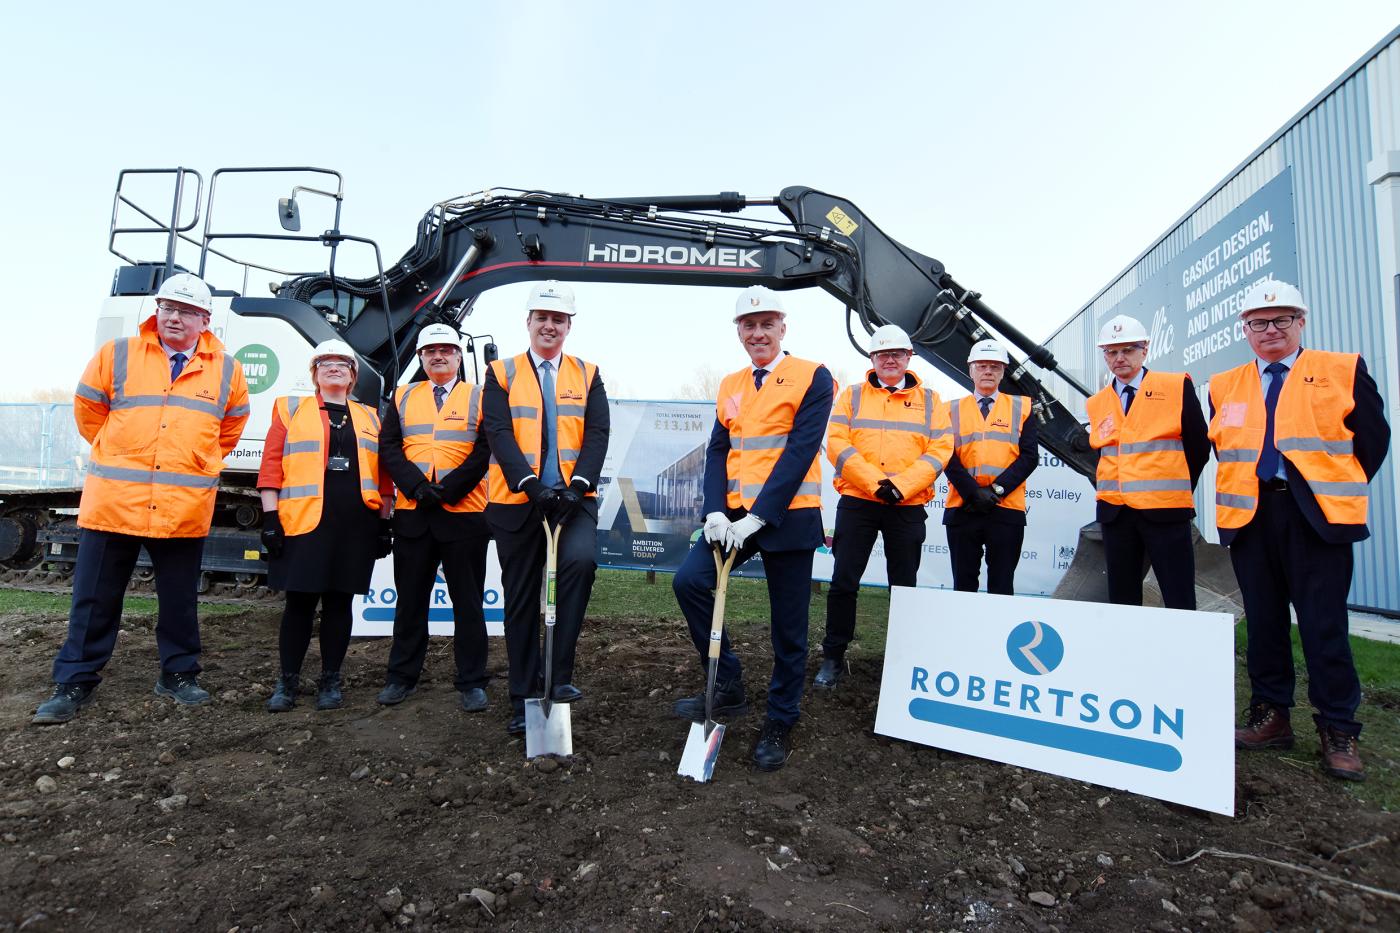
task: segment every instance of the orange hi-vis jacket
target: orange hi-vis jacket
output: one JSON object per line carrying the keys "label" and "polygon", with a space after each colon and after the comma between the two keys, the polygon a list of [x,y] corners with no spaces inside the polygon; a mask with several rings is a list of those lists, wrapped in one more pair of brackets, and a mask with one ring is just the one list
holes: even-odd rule
{"label": "orange hi-vis jacket", "polygon": [[835,405],[828,425],[827,454],[835,469],[833,484],[839,494],[878,502],[874,492],[882,480],[889,479],[902,495],[901,505],[923,505],[934,496],[934,483],[952,454],[953,444],[948,409],[934,390],[923,387],[917,378],[892,393],[870,383],[871,369],[866,379],[843,390]]}
{"label": "orange hi-vis jacket", "polygon": [[1125,417],[1120,398],[1116,393],[1116,380],[1086,401],[1091,445],[1101,451],[1097,474],[1097,498],[1113,505],[1124,505],[1137,509],[1194,508],[1191,477],[1183,443],[1181,417],[1186,374],[1146,371],[1130,411]]}
{"label": "orange hi-vis jacket", "polygon": [[86,367],[74,395],[74,415],[80,434],[93,445],[77,522],[84,528],[149,538],[206,537],[211,524],[223,458],[235,447],[249,415],[248,392],[242,369],[212,332],[203,332],[178,378],[172,384],[170,363],[160,342],[153,315],[140,326],[139,336],[115,339],[103,345]]}
{"label": "orange hi-vis jacket", "polygon": [[[1329,524],[1366,524],[1368,506],[1368,479],[1353,452],[1353,432],[1343,423],[1354,407],[1354,382],[1359,354],[1309,350],[1302,351],[1282,384],[1275,412],[1274,445],[1304,478]],[[1212,377],[1209,387],[1214,413],[1209,432],[1218,460],[1216,504],[1217,526],[1226,529],[1240,528],[1252,521],[1258,502],[1258,480],[1256,471],[1266,427],[1267,416],[1258,365],[1254,360]]]}
{"label": "orange hi-vis jacket", "polygon": [[[961,463],[980,486],[991,486],[997,477],[1015,462],[1019,455],[1021,435],[1032,408],[1030,398],[999,393],[985,420],[974,395],[965,396],[951,407],[951,429],[956,452]],[[999,507],[1025,512],[1025,484],[1012,488],[999,502]],[[962,507],[964,501],[955,486],[949,483],[945,505],[948,509]]]}
{"label": "orange hi-vis jacket", "polygon": [[[277,512],[284,531],[289,536],[307,534],[319,525],[322,515],[324,496],[323,483],[328,452],[323,448],[326,429],[316,397],[286,396],[277,399],[274,406],[276,415],[287,428],[281,458],[282,482],[278,492]],[[366,507],[378,512],[382,502],[379,486],[378,441],[381,421],[375,411],[353,400],[347,400],[347,407],[356,435],[361,497]]]}
{"label": "orange hi-vis jacket", "polygon": [[[395,402],[402,427],[404,457],[420,470],[430,482],[440,483],[471,454],[480,435],[482,423],[482,388],[459,380],[445,398],[440,411],[435,405],[432,382],[424,381],[400,387],[395,391]],[[457,503],[443,503],[442,508],[450,512],[482,512],[488,502],[485,480]],[[416,509],[416,502],[401,489],[396,493],[395,510]]]}
{"label": "orange hi-vis jacket", "polygon": [[[532,370],[532,363],[528,352],[511,358],[493,361],[490,374],[507,393],[514,436],[527,463],[539,476],[542,445],[543,402],[539,381]],[[575,357],[561,354],[555,361],[558,368],[555,380],[556,406],[556,448],[560,474],[566,484],[570,482],[583,440],[588,391],[597,373],[596,365]],[[507,504],[526,504],[529,496],[510,487],[494,455],[490,459],[488,473],[488,495],[490,503]],[[596,491],[590,486],[586,497],[596,497]]]}
{"label": "orange hi-vis jacket", "polygon": [[[783,354],[771,367],[761,390],[755,390],[752,366],[727,375],[721,382],[716,405],[718,422],[728,431],[730,447],[726,459],[726,504],[729,509],[751,508],[784,450],[798,410],[821,364]],[[788,508],[820,508],[820,453],[812,460]]]}

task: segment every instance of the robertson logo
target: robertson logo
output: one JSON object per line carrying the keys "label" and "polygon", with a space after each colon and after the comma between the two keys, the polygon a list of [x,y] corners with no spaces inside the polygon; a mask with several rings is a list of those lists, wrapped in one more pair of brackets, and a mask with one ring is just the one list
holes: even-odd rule
{"label": "robertson logo", "polygon": [[609,243],[605,244],[589,244],[587,262],[676,266],[694,266],[758,270],[762,268],[757,258],[760,249],[719,248],[713,247],[706,248],[675,246],[669,247]]}
{"label": "robertson logo", "polygon": [[1017,669],[1029,675],[1047,675],[1060,665],[1064,655],[1063,640],[1055,629],[1047,624],[1037,621],[1028,621],[1016,626],[1009,635],[1007,641],[1007,657]]}

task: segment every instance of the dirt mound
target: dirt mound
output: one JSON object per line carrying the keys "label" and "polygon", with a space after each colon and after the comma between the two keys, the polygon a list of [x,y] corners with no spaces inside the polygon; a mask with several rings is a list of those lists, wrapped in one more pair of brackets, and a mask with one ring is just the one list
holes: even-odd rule
{"label": "dirt mound", "polygon": [[[701,681],[678,621],[591,621],[582,644],[573,759],[524,761],[522,740],[505,735],[504,676],[492,680],[490,711],[468,716],[455,707],[449,646],[435,642],[421,690],[398,708],[376,706],[388,642],[356,642],[347,661],[347,708],[317,714],[304,699],[292,713],[273,717],[261,707],[276,676],[276,610],[207,620],[204,683],[217,697],[210,707],[185,711],[151,695],[157,659],[150,623],[129,625],[95,704],[66,727],[29,727],[64,620],[15,614],[0,625],[0,930],[368,930],[493,928],[567,930],[889,929],[1029,930],[1400,929],[1400,904],[1295,871],[1210,855],[1172,866],[1203,847],[1262,855],[1382,889],[1400,890],[1400,817],[1368,808],[1306,763],[1271,755],[1243,757],[1238,774],[1239,818],[1231,819],[872,735],[879,668],[859,663],[834,694],[807,697],[788,767],[772,775],[751,771],[746,760],[761,721],[754,713],[730,726],[712,784],[699,786],[674,774],[688,727],[670,716],[671,702]],[[738,635],[750,696],[760,697],[766,677],[762,632]],[[493,639],[492,670],[503,675],[503,646]]]}

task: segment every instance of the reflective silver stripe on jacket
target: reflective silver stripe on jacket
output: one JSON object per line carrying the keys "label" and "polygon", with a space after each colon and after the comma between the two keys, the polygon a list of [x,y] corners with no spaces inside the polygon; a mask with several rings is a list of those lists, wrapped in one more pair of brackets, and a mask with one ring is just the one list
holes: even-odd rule
{"label": "reflective silver stripe on jacket", "polygon": [[1257,505],[1257,498],[1253,497],[1217,492],[1215,499],[1217,505],[1222,507],[1251,510],[1255,509]]}
{"label": "reflective silver stripe on jacket", "polygon": [[788,439],[788,435],[762,436],[747,436],[731,433],[729,438],[731,447],[736,450],[744,451],[784,449]]}
{"label": "reflective silver stripe on jacket", "polygon": [[289,413],[289,418],[294,417],[302,401],[302,397],[298,396],[290,396],[287,398]]}
{"label": "reflective silver stripe on jacket", "polygon": [[959,437],[957,442],[960,446],[964,443],[971,443],[987,440],[1004,441],[1015,445],[1017,436],[1009,432],[991,431],[976,431]]}
{"label": "reflective silver stripe on jacket", "polygon": [[112,403],[113,407],[125,397],[125,384],[127,380],[129,349],[130,341],[137,338],[126,338],[114,341],[113,364],[113,380]]}
{"label": "reflective silver stripe on jacket", "polygon": [[969,474],[973,476],[989,476],[994,478],[1002,473],[1004,468],[990,465],[982,464],[968,470]]}
{"label": "reflective silver stripe on jacket", "polygon": [[1216,454],[1217,463],[1243,462],[1248,463],[1257,462],[1262,452],[1258,449],[1217,449]]}
{"label": "reflective silver stripe on jacket", "polygon": [[223,357],[223,369],[221,375],[220,391],[217,406],[221,412],[227,412],[234,372],[235,360],[233,356],[225,353]]}
{"label": "reflective silver stripe on jacket", "polygon": [[113,410],[121,410],[148,407],[158,408],[167,406],[189,409],[221,419],[225,414],[224,408],[208,401],[173,395],[161,395],[129,396],[123,395],[118,399],[114,399],[111,405]]}
{"label": "reflective silver stripe on jacket", "polygon": [[357,439],[359,448],[377,454],[379,450],[379,445],[377,440],[361,437]]}
{"label": "reflective silver stripe on jacket", "polygon": [[839,454],[835,463],[835,470],[838,475],[842,475],[844,467],[848,461],[858,453],[854,446],[849,446]]}
{"label": "reflective silver stripe on jacket", "polygon": [[477,433],[474,429],[462,430],[449,430],[439,429],[434,434],[434,440],[446,442],[474,442],[477,438]]}
{"label": "reflective silver stripe on jacket", "polygon": [[[537,454],[522,452],[523,456],[526,461],[528,466],[532,467],[536,466]],[[499,463],[494,454],[489,457],[489,465],[499,467]]]}
{"label": "reflective silver stripe on jacket", "polygon": [[926,426],[914,422],[894,421],[887,421],[876,419],[857,419],[852,422],[851,427],[855,429],[880,430],[910,433],[922,436],[929,436],[929,430]]}
{"label": "reflective silver stripe on jacket", "polygon": [[1353,482],[1318,482],[1309,480],[1308,485],[1314,495],[1343,496],[1350,496],[1355,497],[1366,496],[1368,492],[1368,484]]}
{"label": "reflective silver stripe on jacket", "polygon": [[932,465],[937,471],[941,472],[945,468],[945,464],[933,455],[929,454],[923,454],[918,459]]}
{"label": "reflective silver stripe on jacket", "polygon": [[89,465],[89,475],[99,478],[114,481],[208,489],[217,488],[219,477],[159,470],[146,470],[118,467],[94,462]]}
{"label": "reflective silver stripe on jacket", "polygon": [[584,417],[586,412],[586,406],[581,404],[566,404],[560,403],[556,405],[556,417],[563,417],[568,416],[573,417]]}
{"label": "reflective silver stripe on jacket", "polygon": [[412,425],[402,425],[402,435],[406,437],[409,436],[428,435],[434,433],[434,426],[430,424],[416,424]]}
{"label": "reflective silver stripe on jacket", "polygon": [[1123,493],[1142,492],[1175,491],[1192,492],[1190,479],[1154,479],[1152,480],[1134,480],[1120,483],[1119,487]]}
{"label": "reflective silver stripe on jacket", "polygon": [[1181,439],[1160,439],[1156,440],[1126,443],[1119,446],[1118,453],[1122,455],[1128,455],[1157,452],[1184,452],[1184,446]]}
{"label": "reflective silver stripe on jacket", "polygon": [[289,439],[284,442],[284,447],[283,452],[284,456],[295,454],[316,452],[320,450],[321,442],[316,440],[292,441]]}
{"label": "reflective silver stripe on jacket", "polygon": [[1293,451],[1308,452],[1323,452],[1336,456],[1348,456],[1353,454],[1353,440],[1338,440],[1330,441],[1315,437],[1277,439],[1276,448],[1281,452]]}
{"label": "reflective silver stripe on jacket", "polygon": [[509,410],[512,418],[536,419],[539,415],[539,409],[531,406],[511,406]]}
{"label": "reflective silver stripe on jacket", "polygon": [[1016,396],[1011,399],[1012,405],[1010,443],[1018,447],[1020,442],[1022,418],[1021,416],[1024,405],[1024,399],[1020,396]]}
{"label": "reflective silver stripe on jacket", "polygon": [[278,497],[279,500],[316,497],[320,496],[320,486],[316,484],[285,487],[279,490]]}
{"label": "reflective silver stripe on jacket", "polygon": [[377,492],[379,487],[377,482],[373,479],[369,479],[361,478],[361,487],[362,491]]}
{"label": "reflective silver stripe on jacket", "polygon": [[569,462],[576,461],[580,453],[579,449],[558,448],[557,452],[559,459],[563,462]]}
{"label": "reflective silver stripe on jacket", "polygon": [[[820,484],[812,482],[801,482],[793,496],[812,495],[820,495]],[[764,483],[753,485],[745,485],[742,489],[742,498],[755,498],[763,491]]]}
{"label": "reflective silver stripe on jacket", "polygon": [[238,405],[228,409],[226,413],[226,417],[245,417],[249,415],[251,410],[249,405]]}
{"label": "reflective silver stripe on jacket", "polygon": [[79,382],[74,394],[81,398],[110,406],[110,399],[106,393],[94,387]]}

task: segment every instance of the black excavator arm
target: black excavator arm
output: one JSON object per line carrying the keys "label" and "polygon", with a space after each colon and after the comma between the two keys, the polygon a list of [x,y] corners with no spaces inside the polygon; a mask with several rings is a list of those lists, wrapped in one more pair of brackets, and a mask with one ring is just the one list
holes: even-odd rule
{"label": "black excavator arm", "polygon": [[[319,340],[326,320],[311,307],[354,307],[340,333],[383,377],[383,386],[391,386],[410,360],[418,329],[438,321],[460,325],[479,293],[500,284],[541,279],[740,287],[757,283],[781,290],[818,287],[838,298],[860,323],[867,333],[883,323],[898,324],[909,333],[919,355],[961,385],[971,387],[965,361],[974,342],[996,334],[1042,369],[1053,371],[1087,396],[1090,391],[1060,369],[1050,352],[1029,339],[948,274],[942,263],[890,239],[851,202],[807,187],[789,187],[775,198],[753,200],[732,192],[709,196],[599,199],[502,189],[435,206],[420,224],[415,246],[381,277],[353,280],[322,275],[299,276],[284,283],[275,299],[245,300],[280,303],[278,316],[308,321],[308,338]],[[1043,445],[1084,476],[1093,477],[1095,460],[1080,421],[1013,355],[1001,391],[1030,396]],[[725,216],[751,207],[775,207],[787,222]],[[301,316],[286,313],[299,305],[306,310]]]}

